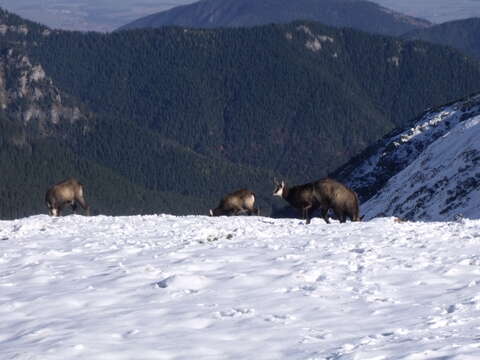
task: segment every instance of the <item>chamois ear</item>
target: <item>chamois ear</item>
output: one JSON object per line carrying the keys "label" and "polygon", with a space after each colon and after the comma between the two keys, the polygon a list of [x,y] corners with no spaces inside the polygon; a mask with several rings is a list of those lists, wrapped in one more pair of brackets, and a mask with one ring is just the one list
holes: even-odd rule
{"label": "chamois ear", "polygon": [[285,187],[285,183],[283,180],[281,183],[282,188]]}
{"label": "chamois ear", "polygon": [[209,216],[213,216],[213,211],[211,208],[209,211]]}
{"label": "chamois ear", "polygon": [[279,183],[277,179],[276,178],[275,176],[273,179],[273,182],[276,187],[277,185],[278,187]]}

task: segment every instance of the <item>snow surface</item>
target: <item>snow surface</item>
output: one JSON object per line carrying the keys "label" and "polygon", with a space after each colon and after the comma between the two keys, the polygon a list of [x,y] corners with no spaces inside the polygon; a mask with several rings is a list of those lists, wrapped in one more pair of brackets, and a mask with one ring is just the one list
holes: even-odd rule
{"label": "snow surface", "polygon": [[256,217],[150,216],[115,217],[84,217],[76,215],[58,218],[40,215],[13,221],[0,221],[0,359],[190,359],[452,359],[479,359],[480,353],[480,220],[422,223],[398,222],[393,218],[380,218],[367,222],[328,225],[316,217],[308,227],[298,220]]}
{"label": "snow surface", "polygon": [[476,116],[459,124],[428,146],[409,166],[390,179],[380,192],[363,206],[366,218],[372,218],[379,214],[404,216],[410,219],[436,220],[461,216],[480,219],[480,116]]}
{"label": "snow surface", "polygon": [[394,216],[411,220],[432,221],[450,221],[460,216],[476,219],[480,219],[480,140],[480,94],[476,94],[459,101],[425,112],[410,126],[404,129],[395,130],[339,171],[337,177],[360,194],[362,214],[368,219],[380,216]]}

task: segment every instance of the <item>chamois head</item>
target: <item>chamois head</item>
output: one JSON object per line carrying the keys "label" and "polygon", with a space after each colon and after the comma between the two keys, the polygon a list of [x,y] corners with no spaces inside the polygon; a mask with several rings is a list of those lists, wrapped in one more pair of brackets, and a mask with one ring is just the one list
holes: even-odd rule
{"label": "chamois head", "polygon": [[283,180],[281,183],[276,180],[276,178],[273,179],[273,180],[275,187],[274,191],[273,192],[273,196],[275,196],[282,197],[285,187],[285,183]]}

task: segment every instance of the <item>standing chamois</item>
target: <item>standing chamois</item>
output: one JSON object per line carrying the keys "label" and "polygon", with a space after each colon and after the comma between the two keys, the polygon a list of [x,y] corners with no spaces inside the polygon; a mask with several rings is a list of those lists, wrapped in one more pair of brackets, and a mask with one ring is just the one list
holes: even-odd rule
{"label": "standing chamois", "polygon": [[320,209],[322,217],[329,224],[328,211],[331,208],[341,223],[345,223],[348,216],[353,221],[361,221],[359,214],[359,203],[356,193],[342,184],[330,178],[326,178],[315,182],[299,185],[289,188],[283,180],[280,184],[274,179],[275,189],[272,195],[282,197],[294,207],[302,211],[302,218],[306,219],[306,224],[310,223],[312,213],[318,209]]}
{"label": "standing chamois", "polygon": [[217,208],[213,209],[214,210],[210,209],[210,216],[220,216],[224,215],[228,216],[235,215],[259,215],[259,210],[254,207],[255,201],[255,193],[249,190],[245,189],[241,189],[225,196],[220,202]]}
{"label": "standing chamois", "polygon": [[83,191],[83,185],[74,178],[70,178],[53,186],[47,190],[45,200],[51,216],[60,216],[62,210],[66,205],[70,205],[74,214],[77,208],[77,202],[85,211],[88,216],[90,213],[90,209],[85,201]]}

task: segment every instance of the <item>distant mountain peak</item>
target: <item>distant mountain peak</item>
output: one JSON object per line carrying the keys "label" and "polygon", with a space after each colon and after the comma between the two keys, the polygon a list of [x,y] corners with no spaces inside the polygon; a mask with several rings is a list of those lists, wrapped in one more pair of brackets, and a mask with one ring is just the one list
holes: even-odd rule
{"label": "distant mountain peak", "polygon": [[244,27],[275,23],[286,23],[298,20],[308,20],[317,21],[331,26],[344,27],[350,27],[369,32],[390,35],[399,35],[415,29],[424,28],[432,25],[428,21],[405,15],[385,8],[372,2],[363,0],[300,0],[294,1],[278,0],[203,0],[192,4],[180,6],[139,19],[120,28],[119,30],[150,27],[159,27],[169,25],[206,28],[219,27]]}

